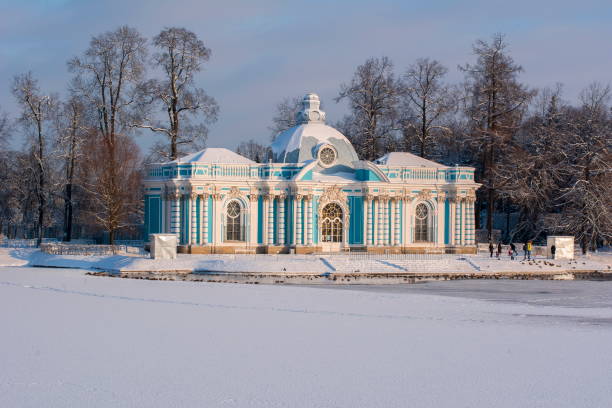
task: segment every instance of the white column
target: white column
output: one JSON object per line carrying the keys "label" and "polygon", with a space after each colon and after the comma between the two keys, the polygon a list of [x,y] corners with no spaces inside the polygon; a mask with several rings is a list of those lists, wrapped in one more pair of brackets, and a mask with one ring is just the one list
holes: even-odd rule
{"label": "white column", "polygon": [[379,246],[383,244],[382,239],[382,213],[383,209],[382,200],[380,197],[377,197],[376,202],[376,219],[375,228],[376,246]]}
{"label": "white column", "polygon": [[285,196],[281,196],[280,198],[279,196],[279,215],[278,213],[279,218],[278,237],[279,245],[285,245],[285,201],[286,197]]}
{"label": "white column", "polygon": [[389,244],[389,207],[388,203],[389,203],[387,199],[383,199],[383,220],[382,224],[383,228],[383,242],[384,246],[388,246]]}
{"label": "white column", "polygon": [[466,224],[466,213],[467,200],[463,198],[461,208],[461,245],[466,245],[467,243],[466,235],[467,231]]}
{"label": "white column", "polygon": [[476,231],[474,229],[475,220],[474,219],[474,200],[473,197],[470,201],[468,218],[470,221],[470,237],[469,244],[472,245],[476,244],[476,239],[475,235]]}
{"label": "white column", "polygon": [[298,214],[299,216],[297,209],[297,195],[293,194],[292,205],[292,215],[291,220],[292,242],[294,246],[298,244],[297,239],[297,224]]}
{"label": "white column", "polygon": [[445,222],[445,196],[438,191],[437,204],[437,216],[438,234],[438,238],[437,243],[443,246],[445,237],[444,238]]}
{"label": "white column", "polygon": [[399,246],[400,244],[401,222],[400,203],[401,198],[396,198],[395,203],[395,244],[393,245]]}
{"label": "white column", "polygon": [[274,196],[270,195],[267,200],[268,204],[268,216],[267,220],[268,224],[268,245],[274,245],[274,221],[273,223],[274,217]]}
{"label": "white column", "polygon": [[208,215],[209,207],[209,199],[207,194],[203,194],[202,197],[202,204],[203,202],[202,209],[203,213],[201,219],[202,217],[202,226],[201,230],[203,231],[203,237],[202,241],[203,245],[207,245],[209,236],[208,238],[209,232],[208,225],[208,221],[209,213]]}
{"label": "white column", "polygon": [[249,233],[248,240],[249,244],[254,245],[258,245],[258,236],[257,232],[258,224],[258,204],[259,200],[257,194],[250,194],[249,199],[249,205],[250,203],[249,212]]}
{"label": "white column", "polygon": [[455,206],[455,223],[454,227],[455,245],[460,245],[461,243],[461,222],[460,218],[461,214],[461,203],[459,198],[457,198]]}
{"label": "white column", "polygon": [[404,201],[404,206],[403,210],[404,216],[404,245],[412,243],[412,218],[413,212],[412,207],[413,199],[408,195]]}
{"label": "white column", "polygon": [[173,197],[172,213],[171,222],[171,232],[177,235],[177,239],[180,244],[180,216],[181,218],[180,209],[180,203],[181,205],[180,199],[181,195],[177,192]]}
{"label": "white column", "polygon": [[197,194],[193,193],[190,197],[191,201],[191,226],[190,245],[194,245],[198,243],[197,230]]}
{"label": "white column", "polygon": [[296,204],[297,208],[296,215],[296,239],[295,241],[296,245],[302,245],[303,243],[302,235],[303,227],[302,219],[303,205],[302,195],[296,195],[296,199],[297,203]]}
{"label": "white column", "polygon": [[389,220],[391,228],[390,240],[389,244],[392,246],[396,246],[395,235],[396,222],[395,221],[396,211],[394,198],[389,201],[391,203],[391,207]]}
{"label": "white column", "polygon": [[223,242],[222,232],[222,222],[221,215],[222,211],[221,204],[221,198],[222,200],[221,194],[215,194],[213,202],[213,233],[214,231],[213,240],[213,244],[217,245]]}
{"label": "white column", "polygon": [[312,203],[313,198],[312,196],[308,196],[306,200],[307,200],[307,234],[307,244],[310,246],[314,245],[313,244],[313,219],[312,212],[313,208]]}
{"label": "white column", "polygon": [[369,236],[368,234],[370,226],[371,220],[371,214],[369,206],[370,200],[368,196],[364,196],[363,199],[364,214],[363,225],[363,242],[364,246],[365,246],[369,245],[368,238],[369,240]]}

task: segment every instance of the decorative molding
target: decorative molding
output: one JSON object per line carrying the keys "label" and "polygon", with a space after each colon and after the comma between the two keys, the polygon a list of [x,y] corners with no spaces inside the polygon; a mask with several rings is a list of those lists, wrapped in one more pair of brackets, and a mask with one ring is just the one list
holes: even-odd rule
{"label": "decorative molding", "polygon": [[422,189],[418,194],[418,199],[423,201],[427,201],[431,200],[432,195],[430,190],[428,189]]}
{"label": "decorative molding", "polygon": [[238,187],[234,186],[232,186],[227,194],[228,198],[243,198],[243,196],[241,192]]}
{"label": "decorative molding", "polygon": [[322,206],[330,202],[337,202],[343,204],[345,207],[347,199],[346,194],[342,190],[340,186],[334,185],[334,186],[327,188],[322,195],[319,200],[321,206]]}

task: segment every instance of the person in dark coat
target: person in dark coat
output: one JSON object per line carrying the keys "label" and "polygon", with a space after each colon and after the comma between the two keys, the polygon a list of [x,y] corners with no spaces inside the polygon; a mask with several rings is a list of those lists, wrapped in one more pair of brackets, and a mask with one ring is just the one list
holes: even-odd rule
{"label": "person in dark coat", "polygon": [[491,259],[493,257],[494,247],[492,242],[490,240],[489,245],[489,249]]}
{"label": "person in dark coat", "polygon": [[524,259],[522,260],[526,260],[527,258],[527,243],[524,243],[523,248],[522,248],[524,252]]}
{"label": "person in dark coat", "polygon": [[551,247],[550,252],[551,250],[551,258],[554,259],[555,259],[556,247],[554,244]]}
{"label": "person in dark coat", "polygon": [[496,254],[498,259],[500,259],[500,258],[502,251],[502,246],[501,242],[502,241],[498,242],[497,248],[497,252]]}
{"label": "person in dark coat", "polygon": [[515,256],[517,255],[516,250],[516,245],[514,243],[510,243],[511,260],[514,260]]}

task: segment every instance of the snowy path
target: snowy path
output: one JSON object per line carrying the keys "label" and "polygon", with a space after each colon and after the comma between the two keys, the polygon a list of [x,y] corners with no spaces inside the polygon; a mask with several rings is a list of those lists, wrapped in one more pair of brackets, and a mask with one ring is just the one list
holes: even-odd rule
{"label": "snowy path", "polygon": [[[5,267],[0,270],[0,406],[23,407],[110,407],[404,407],[408,406],[441,407],[603,407],[612,399],[612,352],[608,346],[612,340],[612,300],[586,305],[575,299],[571,307],[475,300],[457,293],[451,296],[410,292],[341,290],[287,286],[242,285],[135,280],[87,276],[77,270]],[[612,297],[612,282],[600,282],[595,295]],[[583,288],[582,297],[594,289],[593,282],[570,282]],[[495,287],[496,281],[478,288],[483,293]],[[548,282],[559,286],[567,282]]]}

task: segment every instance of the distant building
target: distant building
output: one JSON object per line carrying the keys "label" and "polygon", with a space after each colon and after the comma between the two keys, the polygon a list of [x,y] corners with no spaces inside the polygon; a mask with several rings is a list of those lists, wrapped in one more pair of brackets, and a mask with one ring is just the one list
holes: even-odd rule
{"label": "distant building", "polygon": [[475,252],[474,210],[475,192],[479,185],[474,180],[474,169],[469,167],[449,167],[403,152],[390,153],[373,162],[360,160],[349,140],[334,128],[325,124],[325,113],[319,109],[320,101],[316,94],[307,94],[303,100],[303,108],[298,114],[298,125],[279,134],[272,146],[273,162],[258,164],[227,149],[208,148],[173,161],[149,166],[145,183],[145,230],[147,234],[160,232],[177,234],[181,251],[195,253],[233,253],[237,252],[286,253],[294,249],[298,253],[355,250],[374,252],[439,252],[464,253]]}

